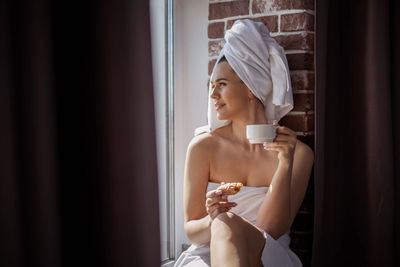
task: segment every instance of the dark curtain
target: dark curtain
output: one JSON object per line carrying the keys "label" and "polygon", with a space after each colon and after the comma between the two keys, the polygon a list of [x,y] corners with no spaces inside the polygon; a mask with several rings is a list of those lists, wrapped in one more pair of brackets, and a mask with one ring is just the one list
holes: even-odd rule
{"label": "dark curtain", "polygon": [[42,267],[75,266],[160,266],[160,256],[157,173],[150,34],[149,7],[148,1],[115,0],[111,1],[94,1],[6,0],[0,2],[0,266],[38,266]]}
{"label": "dark curtain", "polygon": [[400,42],[400,2],[396,0],[369,0],[365,1],[319,0],[316,3],[316,104],[315,185],[315,210],[313,256],[312,260],[313,266],[400,266],[399,228],[400,202]]}

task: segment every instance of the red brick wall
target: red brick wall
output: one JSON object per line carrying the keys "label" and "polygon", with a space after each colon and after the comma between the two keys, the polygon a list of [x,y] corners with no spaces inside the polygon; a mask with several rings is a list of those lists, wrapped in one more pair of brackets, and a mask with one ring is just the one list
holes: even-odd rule
{"label": "red brick wall", "polygon": [[[226,30],[231,28],[235,20],[247,18],[263,22],[271,32],[271,36],[285,49],[290,71],[294,96],[294,109],[280,120],[280,124],[295,130],[299,139],[314,149],[314,85],[315,81],[314,62],[314,0],[237,0],[233,1],[219,0],[209,0],[209,19],[208,30],[209,48],[208,53],[209,57],[208,74],[210,75],[218,55],[224,44],[224,34]],[[292,248],[300,257],[304,266],[310,266],[312,242],[313,206],[313,174],[312,174],[306,197],[292,227]]]}
{"label": "red brick wall", "polygon": [[218,55],[224,44],[224,34],[227,29],[230,29],[235,20],[240,19],[247,18],[263,22],[269,29],[273,38],[285,49],[289,66],[294,96],[294,108],[288,115],[281,119],[280,124],[287,126],[296,131],[300,140],[306,143],[314,149],[314,83],[315,79],[314,66],[314,0],[237,0],[233,1],[209,0],[209,23],[208,27],[209,49],[209,59],[208,74],[210,75]]}

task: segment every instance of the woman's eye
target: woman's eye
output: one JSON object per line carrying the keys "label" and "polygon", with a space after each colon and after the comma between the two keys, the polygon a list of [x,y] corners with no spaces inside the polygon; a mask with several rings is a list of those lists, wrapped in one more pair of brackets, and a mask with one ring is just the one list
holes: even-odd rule
{"label": "woman's eye", "polygon": [[[219,82],[217,85],[218,87],[222,86],[226,86],[226,83],[222,82]],[[211,85],[213,86],[210,88],[215,89],[216,85]]]}

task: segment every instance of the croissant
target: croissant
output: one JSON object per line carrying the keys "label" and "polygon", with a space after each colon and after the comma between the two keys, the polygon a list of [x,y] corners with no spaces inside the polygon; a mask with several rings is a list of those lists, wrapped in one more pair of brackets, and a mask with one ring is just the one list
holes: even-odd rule
{"label": "croissant", "polygon": [[222,182],[220,186],[216,189],[219,190],[221,190],[224,195],[233,195],[239,192],[243,186],[243,184],[239,182],[230,183],[226,183]]}

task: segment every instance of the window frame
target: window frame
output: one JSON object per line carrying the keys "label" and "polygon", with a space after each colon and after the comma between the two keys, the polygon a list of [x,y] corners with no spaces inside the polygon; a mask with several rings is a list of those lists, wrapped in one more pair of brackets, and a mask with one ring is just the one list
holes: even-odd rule
{"label": "window frame", "polygon": [[168,256],[169,260],[175,260],[175,196],[175,155],[174,126],[175,128],[174,119],[174,37],[174,18],[173,14],[174,4],[174,0],[167,0],[167,12],[166,17],[167,21],[166,25],[167,29],[167,48],[166,52],[167,64],[167,126],[167,144],[168,148],[167,165],[167,180],[168,188],[167,192],[168,204],[168,230]]}

